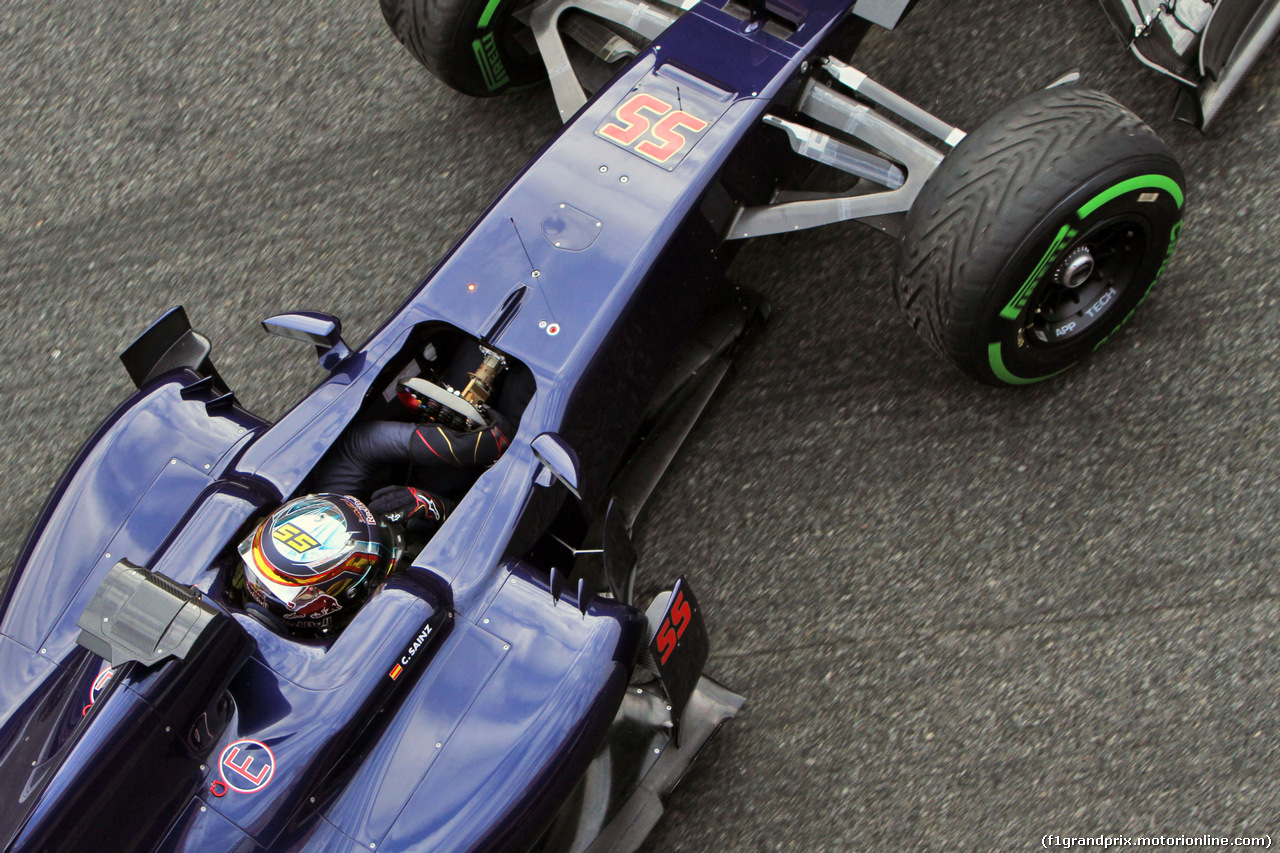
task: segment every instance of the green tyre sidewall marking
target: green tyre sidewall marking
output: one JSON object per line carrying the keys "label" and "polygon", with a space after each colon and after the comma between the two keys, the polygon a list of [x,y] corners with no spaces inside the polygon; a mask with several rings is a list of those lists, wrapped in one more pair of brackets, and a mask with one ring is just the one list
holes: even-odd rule
{"label": "green tyre sidewall marking", "polygon": [[[987,343],[986,354],[988,365],[995,378],[1005,385],[1020,386],[1037,383],[1053,377],[1072,367],[1083,357],[1101,347],[1133,314],[1149,293],[1169,263],[1181,228],[1180,213],[1184,203],[1184,191],[1175,179],[1161,174],[1147,174],[1121,180],[1096,194],[1072,213],[1070,220],[1056,230],[1048,248],[1031,268],[1031,272],[999,311],[998,317],[1003,327],[996,339]],[[1022,376],[1015,374],[1006,363],[1005,347],[1019,332],[1023,325],[1026,312],[1030,310],[1046,272],[1069,251],[1074,238],[1088,230],[1085,226],[1086,219],[1112,202],[1133,192],[1164,192],[1173,200],[1179,215],[1169,234],[1168,243],[1160,266],[1137,300],[1100,340],[1088,346],[1070,362],[1040,375]]]}
{"label": "green tyre sidewall marking", "polygon": [[519,4],[512,0],[472,0],[461,14],[452,41],[453,65],[461,72],[451,85],[469,95],[480,97],[492,96],[535,88],[545,83],[545,71],[537,55],[530,58],[511,54],[511,30],[522,26],[512,20],[511,13]]}
{"label": "green tyre sidewall marking", "polygon": [[1181,187],[1173,179],[1163,175],[1144,175],[1121,182],[1096,196],[1077,211],[1078,218],[1082,220],[1106,203],[1127,193],[1139,190],[1162,190],[1168,192],[1174,199],[1177,207],[1180,211],[1184,202],[1184,196]]}
{"label": "green tyre sidewall marking", "polygon": [[477,23],[477,29],[483,30],[489,27],[493,16],[503,0],[488,0]]}
{"label": "green tyre sidewall marking", "polygon": [[493,17],[504,0],[488,0],[476,25],[476,36],[472,42],[472,50],[486,87],[491,91],[498,91],[510,80],[497,49],[496,38],[490,27]]}
{"label": "green tyre sidewall marking", "polygon": [[502,61],[493,32],[486,32],[472,41],[472,50],[486,88],[491,92],[499,92],[510,83],[510,78]]}
{"label": "green tyre sidewall marking", "polygon": [[1068,369],[1071,365],[1055,372],[1038,377],[1030,378],[1021,378],[1010,373],[1004,365],[1001,353],[1001,343],[997,341],[989,344],[988,349],[989,362],[995,375],[1004,382],[1010,385],[1022,385],[1033,384],[1051,378]]}

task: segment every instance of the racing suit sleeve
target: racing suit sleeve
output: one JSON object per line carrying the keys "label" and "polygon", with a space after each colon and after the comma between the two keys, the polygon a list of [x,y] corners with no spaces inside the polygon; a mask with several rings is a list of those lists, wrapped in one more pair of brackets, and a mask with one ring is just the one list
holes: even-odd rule
{"label": "racing suit sleeve", "polygon": [[367,497],[379,471],[391,466],[453,467],[486,466],[497,460],[509,445],[509,425],[498,415],[492,427],[465,433],[459,433],[436,424],[417,424],[387,421],[372,421],[359,424],[347,431],[339,444],[323,461],[317,476],[316,487],[318,491]]}

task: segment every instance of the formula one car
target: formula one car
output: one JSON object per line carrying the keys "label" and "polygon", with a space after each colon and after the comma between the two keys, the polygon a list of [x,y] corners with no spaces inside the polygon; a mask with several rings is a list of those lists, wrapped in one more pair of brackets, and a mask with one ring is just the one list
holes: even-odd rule
{"label": "formula one car", "polygon": [[646,603],[637,599],[631,529],[647,498],[726,373],[734,350],[769,312],[763,300],[726,277],[741,239],[854,218],[901,239],[898,300],[926,340],[974,378],[1006,386],[1042,380],[1070,367],[1105,342],[1141,301],[1167,263],[1181,222],[1182,172],[1152,131],[1108,97],[1064,84],[1027,95],[966,136],[843,63],[871,25],[896,26],[907,2],[844,0],[670,7],[631,0],[545,0],[529,8],[491,0],[460,5],[384,2],[395,29],[445,81],[486,94],[550,78],[567,124],[395,313],[358,349],[346,345],[336,317],[299,311],[264,320],[266,331],[314,345],[326,379],[274,425],[242,409],[180,307],[165,314],[121,354],[137,389],[76,456],[35,524],[0,603],[0,835],[5,851],[634,851],[703,745],[744,700],[703,674],[710,638],[687,577]]}

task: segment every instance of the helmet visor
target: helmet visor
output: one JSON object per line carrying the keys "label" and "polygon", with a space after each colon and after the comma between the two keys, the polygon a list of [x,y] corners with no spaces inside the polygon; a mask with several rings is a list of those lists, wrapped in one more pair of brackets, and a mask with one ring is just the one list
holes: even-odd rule
{"label": "helmet visor", "polygon": [[245,566],[247,579],[272,595],[292,610],[304,605],[318,587],[334,596],[359,580],[377,561],[382,549],[381,543],[354,534],[349,521],[331,499],[316,496],[296,501],[274,514],[238,547]]}

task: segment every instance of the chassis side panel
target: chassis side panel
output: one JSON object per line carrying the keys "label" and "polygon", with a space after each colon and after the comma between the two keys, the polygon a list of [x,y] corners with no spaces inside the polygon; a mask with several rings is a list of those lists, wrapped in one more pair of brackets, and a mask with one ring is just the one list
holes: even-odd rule
{"label": "chassis side panel", "polygon": [[121,558],[146,566],[217,473],[226,454],[263,422],[235,407],[206,408],[218,395],[196,382],[200,379],[188,369],[173,373],[130,398],[99,429],[68,468],[32,530],[27,543],[14,566],[0,624],[1,634],[57,662],[74,647],[75,621],[106,572]]}
{"label": "chassis side panel", "polygon": [[545,581],[523,565],[515,565],[479,625],[461,627],[450,636],[343,793],[324,810],[325,820],[368,849],[430,849],[437,852],[517,848],[537,837],[591,761],[623,697],[628,673],[644,629],[644,619],[635,609],[595,599],[583,613],[570,595],[555,599]]}
{"label": "chassis side panel", "polygon": [[76,455],[39,517],[11,573],[0,622],[0,776],[0,838],[8,838],[36,803],[36,793],[53,779],[73,742],[84,734],[82,722],[92,704],[99,660],[75,644],[79,631],[75,623],[107,571],[121,558],[143,565],[151,561],[207,492],[224,459],[263,422],[224,402],[208,407],[219,395],[190,370],[178,370],[148,385],[119,407]]}

